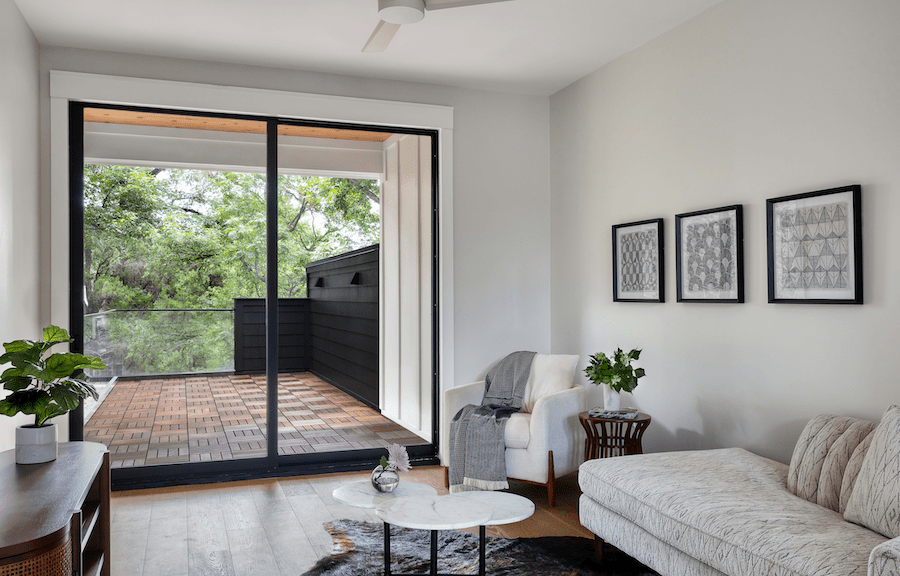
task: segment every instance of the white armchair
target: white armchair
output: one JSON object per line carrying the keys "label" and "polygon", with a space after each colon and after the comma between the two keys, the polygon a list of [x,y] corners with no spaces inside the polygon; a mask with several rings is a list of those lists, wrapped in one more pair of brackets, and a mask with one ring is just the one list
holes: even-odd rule
{"label": "white armchair", "polygon": [[[579,423],[578,414],[585,410],[586,392],[582,386],[573,383],[575,370],[579,357],[575,355],[555,355],[537,354],[534,358],[525,391],[523,409],[511,416],[506,425],[505,434],[507,475],[509,479],[547,486],[549,506],[555,506],[555,479],[578,469],[583,455],[583,431]],[[448,389],[443,393],[441,407],[441,459],[444,466],[449,466],[448,444],[450,423],[457,412],[467,404],[480,405],[485,389],[484,380]]]}

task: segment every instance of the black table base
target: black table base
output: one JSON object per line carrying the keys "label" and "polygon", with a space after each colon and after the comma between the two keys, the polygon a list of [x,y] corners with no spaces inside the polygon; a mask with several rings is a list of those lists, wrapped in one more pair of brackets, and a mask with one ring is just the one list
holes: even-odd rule
{"label": "black table base", "polygon": [[[438,530],[431,530],[430,541],[430,571],[426,573],[404,574],[392,573],[391,568],[390,535],[390,523],[384,522],[384,576],[468,576],[450,573],[439,573],[437,570],[437,557],[438,545],[437,540]],[[485,526],[479,526],[479,568],[477,574],[479,576],[485,576],[485,562],[486,530]]]}

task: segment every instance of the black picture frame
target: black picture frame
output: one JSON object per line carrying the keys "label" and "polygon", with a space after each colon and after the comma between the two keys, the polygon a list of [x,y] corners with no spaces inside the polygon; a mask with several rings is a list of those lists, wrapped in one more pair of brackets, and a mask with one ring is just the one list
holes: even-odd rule
{"label": "black picture frame", "polygon": [[714,303],[744,303],[743,210],[741,204],[675,215],[676,249],[676,290],[678,302]]}
{"label": "black picture frame", "polygon": [[863,258],[861,195],[861,185],[856,184],[823,190],[780,197],[767,200],[767,241],[768,303],[827,304],[863,304]]}
{"label": "black picture frame", "polygon": [[664,231],[662,218],[612,225],[613,279],[613,302],[664,302]]}

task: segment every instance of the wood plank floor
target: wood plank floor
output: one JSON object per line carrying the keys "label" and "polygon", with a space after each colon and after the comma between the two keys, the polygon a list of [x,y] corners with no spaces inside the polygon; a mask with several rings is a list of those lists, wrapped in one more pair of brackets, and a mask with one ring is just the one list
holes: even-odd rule
{"label": "wood plank floor", "polygon": [[[114,492],[112,496],[112,573],[116,576],[299,576],[332,550],[331,536],[322,528],[324,523],[334,519],[354,519],[379,522],[372,511],[339,504],[331,496],[333,490],[343,484],[368,478],[368,471],[333,475],[274,479],[132,491]],[[488,535],[513,538],[564,535],[592,537],[591,533],[580,525],[577,515],[578,488],[575,473],[559,480],[557,487],[557,507],[549,509],[544,488],[513,482],[510,491],[530,498],[536,505],[535,515],[521,522],[488,528]],[[444,473],[441,467],[417,467],[400,478],[431,485],[444,495]]]}
{"label": "wood plank floor", "polygon": [[[112,468],[233,459],[266,456],[266,375],[244,375],[224,374],[214,376],[132,379],[120,378],[84,427],[85,440],[103,443],[110,449]],[[316,453],[382,447],[395,443],[406,445],[426,444],[424,440],[311,373],[280,373],[278,386],[279,430],[279,454]]]}

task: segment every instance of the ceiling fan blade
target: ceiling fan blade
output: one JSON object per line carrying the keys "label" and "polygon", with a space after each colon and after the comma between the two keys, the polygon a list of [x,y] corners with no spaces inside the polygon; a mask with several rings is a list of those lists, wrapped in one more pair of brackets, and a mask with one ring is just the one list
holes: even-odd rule
{"label": "ceiling fan blade", "polygon": [[426,10],[434,10],[484,4],[509,1],[510,0],[425,0]]}
{"label": "ceiling fan blade", "polygon": [[400,27],[400,25],[386,22],[382,20],[378,24],[370,37],[363,47],[362,52],[383,52],[385,50]]}

